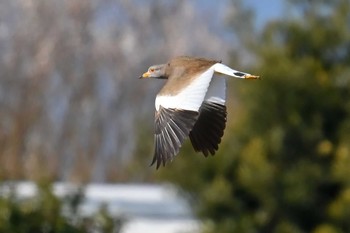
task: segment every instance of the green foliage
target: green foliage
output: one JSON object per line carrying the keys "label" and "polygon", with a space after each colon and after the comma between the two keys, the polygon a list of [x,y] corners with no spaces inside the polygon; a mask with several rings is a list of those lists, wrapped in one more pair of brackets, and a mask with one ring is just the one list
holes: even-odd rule
{"label": "green foliage", "polygon": [[240,105],[234,110],[229,105],[229,122],[218,154],[213,158],[204,159],[199,155],[194,155],[187,143],[184,147],[182,153],[176,158],[176,162],[162,171],[163,178],[177,183],[190,197],[197,212],[205,223],[204,232],[311,232],[315,233],[332,232],[350,232],[350,83],[350,5],[348,0],[330,1],[313,1],[299,0],[290,2],[290,12],[289,17],[270,23],[261,32],[254,35],[258,39],[254,43],[250,40],[246,48],[257,57],[256,66],[249,69],[262,76],[262,81],[230,80],[238,96]]}
{"label": "green foliage", "polygon": [[[38,183],[38,194],[32,198],[24,198],[17,195],[11,187],[11,192],[7,195],[2,195],[0,198],[0,232],[9,233],[7,232],[26,233],[72,233],[95,232],[119,232],[121,227],[122,222],[111,217],[106,209],[102,207],[100,211],[95,216],[89,217],[84,217],[79,215],[78,209],[83,200],[83,193],[80,191],[73,193],[62,199],[60,199],[53,194],[51,184],[47,183]],[[4,190],[5,186],[4,184],[1,189]]]}

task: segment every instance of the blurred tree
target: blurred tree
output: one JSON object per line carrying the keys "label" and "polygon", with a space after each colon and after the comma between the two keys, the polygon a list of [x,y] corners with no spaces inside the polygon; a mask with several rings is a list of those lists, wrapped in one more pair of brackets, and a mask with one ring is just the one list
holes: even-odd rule
{"label": "blurred tree", "polygon": [[[2,184],[0,188],[2,194],[0,198],[0,233],[6,233],[10,232],[27,233],[76,233],[91,232],[116,233],[120,232],[124,220],[112,218],[106,209],[102,206],[99,212],[92,216],[83,216],[77,209],[82,203],[84,198],[80,190],[71,193],[67,196],[61,199],[55,196],[52,190],[52,184],[47,182],[37,182],[37,195],[31,198],[24,197],[17,193],[11,184]],[[11,192],[3,192],[8,188]]]}
{"label": "blurred tree", "polygon": [[[240,103],[234,108],[229,105],[228,125],[218,154],[213,158],[204,159],[201,155],[195,155],[187,143],[174,163],[162,170],[162,178],[177,183],[188,194],[198,214],[205,222],[204,232],[311,232],[315,233],[332,232],[350,232],[350,81],[350,5],[348,0],[327,1],[319,0],[294,0],[288,2],[288,10],[285,18],[274,21],[265,26],[261,32],[250,31],[242,34],[241,40],[247,50],[256,57],[256,64],[247,69],[262,76],[262,81],[253,82],[241,80],[229,80]],[[232,67],[237,67],[238,62],[234,59]]]}
{"label": "blurred tree", "polygon": [[[216,15],[207,11],[205,15],[194,4],[202,1],[191,1],[121,0],[38,0],[34,1],[12,0],[14,1],[0,1],[0,161],[0,180],[9,179],[34,179],[46,177],[58,180],[83,181],[115,181],[126,180],[135,174],[135,169],[124,169],[139,149],[135,150],[137,126],[144,123],[136,123],[138,119],[152,119],[153,113],[148,110],[153,103],[158,83],[141,81],[136,78],[150,65],[163,61],[174,55],[185,54],[217,55],[222,50],[227,51],[228,46],[218,34],[212,32],[209,28]],[[138,171],[138,177],[143,177]]]}

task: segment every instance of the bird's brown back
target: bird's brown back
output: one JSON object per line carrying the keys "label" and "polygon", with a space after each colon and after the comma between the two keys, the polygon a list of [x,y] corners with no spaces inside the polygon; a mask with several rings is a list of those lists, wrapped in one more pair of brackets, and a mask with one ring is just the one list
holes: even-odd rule
{"label": "bird's brown back", "polygon": [[200,75],[210,68],[213,65],[222,61],[210,60],[204,58],[200,58],[183,56],[181,57],[177,57],[168,62],[166,66],[165,72],[168,77],[168,81],[164,86],[159,93],[159,95],[175,95],[178,93]]}

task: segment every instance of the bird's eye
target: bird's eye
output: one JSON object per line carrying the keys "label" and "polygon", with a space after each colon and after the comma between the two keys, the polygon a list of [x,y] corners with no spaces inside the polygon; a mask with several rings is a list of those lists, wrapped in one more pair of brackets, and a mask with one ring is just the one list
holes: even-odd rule
{"label": "bird's eye", "polygon": [[154,72],[156,70],[154,68],[150,68],[149,70],[150,72]]}

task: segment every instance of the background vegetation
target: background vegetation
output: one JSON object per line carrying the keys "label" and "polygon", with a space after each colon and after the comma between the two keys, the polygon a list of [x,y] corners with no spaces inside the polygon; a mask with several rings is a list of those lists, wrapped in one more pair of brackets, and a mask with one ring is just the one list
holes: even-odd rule
{"label": "background vegetation", "polygon": [[[231,80],[230,91],[235,93],[239,103],[236,107],[229,106],[229,124],[219,153],[213,158],[206,160],[200,155],[194,155],[189,144],[170,168],[162,170],[164,179],[174,182],[190,193],[190,197],[201,218],[208,221],[204,232],[308,232],[319,233],[350,232],[350,226],[350,126],[350,1],[301,1],[289,1],[289,7],[284,18],[267,24],[259,33],[252,31],[244,35],[242,42],[247,40],[246,47],[257,60],[253,67],[254,71],[264,78],[258,82],[250,82]],[[234,59],[231,64],[239,64],[239,60]]]}
{"label": "background vegetation", "polygon": [[112,218],[106,208],[102,206],[98,212],[93,215],[86,216],[79,210],[84,200],[83,189],[78,189],[69,193],[65,196],[60,198],[54,194],[52,185],[45,181],[41,181],[36,184],[37,193],[30,197],[18,192],[15,183],[6,183],[1,185],[0,190],[1,195],[0,198],[0,233],[7,233],[11,232],[22,233],[85,233],[89,232],[102,233],[116,233],[120,232],[122,225],[122,219],[118,218]]}
{"label": "background vegetation", "polygon": [[[143,82],[137,79],[150,64],[159,63],[177,54],[189,54],[224,58],[229,53],[228,45],[217,33],[212,33],[209,29],[217,19],[211,23],[210,13],[206,14],[202,11],[196,11],[196,7],[201,1],[175,1],[163,2],[155,0],[72,0],[16,0],[12,1],[0,0],[0,162],[3,166],[0,170],[0,179],[35,179],[40,178],[78,182],[131,181],[144,181],[146,176],[136,176],[125,169],[132,159],[137,144],[138,126],[152,124],[153,120],[154,97],[161,83],[153,82]],[[143,156],[148,158],[149,152]],[[208,48],[207,43],[213,44]]]}
{"label": "background vegetation", "polygon": [[[273,20],[260,28],[255,25],[253,10],[244,8],[243,1],[217,1],[215,8],[206,1],[176,1],[102,0],[96,1],[0,0],[0,165],[0,180],[51,180],[87,182],[133,182],[172,182],[181,188],[182,192],[191,202],[199,218],[204,221],[203,232],[302,232],[323,233],[350,232],[350,2],[346,0],[285,0],[283,16]],[[162,82],[142,82],[136,78],[150,65],[158,63],[178,54],[205,56],[221,59],[233,67],[263,76],[262,81],[229,80],[228,123],[220,149],[215,157],[205,159],[194,152],[188,142],[174,162],[157,172],[148,166],[152,153],[153,115],[154,97]],[[70,203],[68,199],[60,200],[53,196],[49,185],[39,185],[40,191],[36,201],[20,202],[14,197],[0,197],[0,232],[84,232],[94,229],[94,218],[85,220],[76,215],[76,223],[60,214],[60,210],[68,204],[72,210],[80,203]],[[105,232],[118,229],[106,213],[106,228],[100,228]]]}

